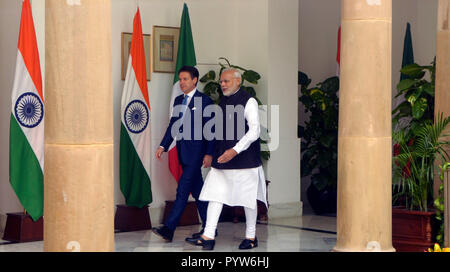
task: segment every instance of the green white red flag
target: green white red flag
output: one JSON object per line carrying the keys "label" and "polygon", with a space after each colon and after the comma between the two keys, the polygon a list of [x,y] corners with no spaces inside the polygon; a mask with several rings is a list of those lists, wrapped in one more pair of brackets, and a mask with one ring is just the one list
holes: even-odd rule
{"label": "green white red flag", "polygon": [[[177,54],[177,59],[172,92],[170,104],[170,115],[172,114],[173,106],[174,101],[176,97],[182,94],[179,84],[178,71],[184,66],[196,66],[196,58],[195,53],[192,33],[189,15],[188,8],[186,4],[184,4],[181,20],[180,29],[179,42]],[[170,145],[168,153],[169,155],[169,169],[171,173],[177,182],[180,179],[182,172],[181,166],[178,160],[176,145],[175,139],[171,145]]]}

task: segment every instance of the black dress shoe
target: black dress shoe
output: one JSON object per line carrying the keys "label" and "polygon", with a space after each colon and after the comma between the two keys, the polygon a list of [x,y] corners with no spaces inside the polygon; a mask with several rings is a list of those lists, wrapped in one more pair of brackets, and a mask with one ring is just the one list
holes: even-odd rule
{"label": "black dress shoe", "polygon": [[202,246],[202,249],[205,250],[213,250],[215,245],[215,240],[206,240],[201,237],[200,237],[196,239],[194,238],[186,238],[186,241],[191,244],[197,246]]}
{"label": "black dress shoe", "polygon": [[152,231],[156,234],[161,237],[168,242],[172,242],[173,236],[174,235],[174,231],[170,230],[167,226],[161,226],[163,227],[156,228],[152,228]]}
{"label": "black dress shoe", "polygon": [[[201,236],[204,232],[204,228],[201,228],[203,229],[199,232],[192,234],[192,236],[190,237],[188,237],[184,240],[187,241],[189,239],[197,239],[201,237]],[[218,236],[218,232],[216,228],[215,234],[216,238]]]}
{"label": "black dress shoe", "polygon": [[258,246],[258,241],[256,237],[255,238],[254,240],[246,239],[244,239],[239,246],[239,249],[250,249],[254,248]]}

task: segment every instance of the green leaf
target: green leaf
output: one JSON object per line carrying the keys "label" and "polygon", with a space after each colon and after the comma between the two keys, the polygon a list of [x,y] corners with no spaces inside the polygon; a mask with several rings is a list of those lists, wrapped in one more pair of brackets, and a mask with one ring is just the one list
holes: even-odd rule
{"label": "green leaf", "polygon": [[225,60],[230,68],[231,65],[229,61],[227,61],[229,60],[224,57],[220,57],[219,60]]}
{"label": "green leaf", "polygon": [[394,114],[394,116],[397,112],[402,113],[410,114],[411,110],[411,106],[409,102],[405,101],[404,101],[393,110],[392,114]]}
{"label": "green leaf", "polygon": [[309,78],[308,77],[306,74],[300,71],[298,71],[298,85],[307,85],[308,83]]}
{"label": "green leaf", "polygon": [[207,95],[215,102],[217,102],[220,97],[220,94],[218,90],[220,90],[220,86],[217,82],[211,81],[207,83],[203,89],[203,92]]}
{"label": "green leaf", "polygon": [[413,92],[409,93],[406,97],[405,95],[405,99],[409,102],[411,106],[415,106],[414,105],[418,97],[416,93],[417,92]]}
{"label": "green leaf", "polygon": [[242,76],[244,80],[245,80],[253,84],[257,84],[259,79],[262,77],[256,72],[252,70],[248,70],[244,72]]}
{"label": "green leaf", "polygon": [[211,70],[200,79],[200,82],[205,83],[209,81],[215,80],[216,75],[215,72],[216,71]]}
{"label": "green leaf", "polygon": [[302,102],[307,110],[309,110],[312,106],[314,102],[313,101],[309,96],[304,95],[299,98],[300,102]]}
{"label": "green leaf", "polygon": [[321,103],[323,100],[323,92],[319,89],[316,88],[311,90],[310,95],[311,99],[316,103]]}
{"label": "green leaf", "polygon": [[416,101],[415,102],[412,108],[412,110],[413,118],[418,119],[419,119],[422,117],[426,110],[428,105],[427,103],[427,99],[425,98],[421,98]]}
{"label": "green leaf", "polygon": [[423,86],[423,91],[424,91],[428,94],[433,97],[435,96],[435,86],[430,83],[425,83]]}
{"label": "green leaf", "polygon": [[262,159],[267,161],[268,160],[270,159],[270,152],[268,151],[261,151],[260,154]]}
{"label": "green leaf", "polygon": [[246,92],[247,92],[253,97],[257,96],[256,95],[256,92],[254,88],[250,86],[246,86],[245,88]]}
{"label": "green leaf", "polygon": [[335,139],[335,135],[331,134],[325,134],[320,138],[319,142],[324,146],[328,148],[330,147],[332,143]]}
{"label": "green leaf", "polygon": [[230,65],[231,68],[234,68],[245,72],[246,71],[248,70],[246,69],[236,65]]}
{"label": "green leaf", "polygon": [[410,78],[406,79],[405,79],[399,82],[397,86],[397,90],[400,92],[404,90],[406,90],[412,87],[416,82],[417,84],[417,80],[409,79]]}
{"label": "green leaf", "polygon": [[327,79],[322,83],[320,85],[322,90],[327,93],[336,93],[339,89],[339,78],[337,77],[332,77]]}
{"label": "green leaf", "polygon": [[312,169],[309,164],[310,163],[304,162],[302,159],[301,168],[301,177],[305,177],[310,175],[312,171]]}
{"label": "green leaf", "polygon": [[409,76],[413,78],[419,78],[420,75],[425,73],[423,71],[424,67],[420,66],[419,65],[414,63],[415,64],[408,65],[404,67],[400,70],[401,73]]}
{"label": "green leaf", "polygon": [[328,167],[330,165],[331,157],[331,153],[326,150],[327,151],[323,151],[318,154],[317,158],[319,165],[319,167],[324,168]]}
{"label": "green leaf", "polygon": [[320,191],[324,190],[327,187],[328,183],[328,179],[325,175],[321,175],[319,172],[319,174],[315,174],[311,177],[311,181],[314,186]]}
{"label": "green leaf", "polygon": [[[298,133],[297,133],[299,138],[303,138],[305,128],[303,126],[299,125],[298,126]],[[302,141],[302,145],[303,147],[303,143]]]}

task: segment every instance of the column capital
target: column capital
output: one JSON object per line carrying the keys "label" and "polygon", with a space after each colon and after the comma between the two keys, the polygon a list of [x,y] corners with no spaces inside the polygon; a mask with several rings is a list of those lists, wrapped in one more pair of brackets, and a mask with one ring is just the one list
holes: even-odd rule
{"label": "column capital", "polygon": [[341,13],[342,20],[383,20],[392,21],[392,0],[342,0],[342,4]]}

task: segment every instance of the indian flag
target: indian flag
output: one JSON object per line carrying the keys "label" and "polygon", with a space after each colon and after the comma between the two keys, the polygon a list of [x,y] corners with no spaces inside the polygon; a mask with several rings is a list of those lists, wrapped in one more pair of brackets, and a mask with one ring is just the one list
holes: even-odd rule
{"label": "indian flag", "polygon": [[[190,66],[196,66],[196,59],[193,40],[188,8],[186,4],[184,4],[181,21],[179,38],[179,42],[177,54],[177,59],[172,92],[170,104],[170,115],[172,114],[173,108],[173,104],[176,97],[182,94],[182,92],[179,83],[178,71],[185,65]],[[169,155],[169,170],[177,182],[180,178],[182,173],[182,169],[180,164],[178,160],[176,145],[176,141],[173,141],[168,151]]]}
{"label": "indian flag", "polygon": [[120,188],[126,200],[126,205],[142,208],[152,202],[152,196],[150,178],[150,152],[151,148],[150,143],[150,108],[147,84],[144,45],[139,7],[134,18],[132,39],[129,59],[125,83],[122,96],[121,111],[120,157]]}
{"label": "indian flag", "polygon": [[12,93],[12,110],[10,124],[10,182],[22,205],[35,222],[43,215],[43,179],[44,157],[44,96],[43,91],[39,56],[32,14],[29,0],[23,0],[16,66],[14,82]]}

